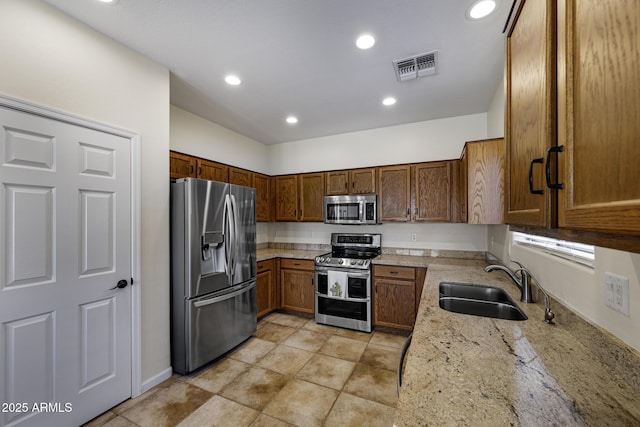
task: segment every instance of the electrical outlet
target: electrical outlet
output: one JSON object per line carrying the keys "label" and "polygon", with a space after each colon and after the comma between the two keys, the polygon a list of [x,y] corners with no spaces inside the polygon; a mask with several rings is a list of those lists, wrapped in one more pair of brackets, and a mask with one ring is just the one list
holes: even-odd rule
{"label": "electrical outlet", "polygon": [[605,305],[610,308],[623,314],[629,317],[629,279],[621,276],[606,272],[605,275]]}
{"label": "electrical outlet", "polygon": [[411,240],[414,242],[418,241],[417,240],[417,235],[416,233],[412,233],[411,236]]}

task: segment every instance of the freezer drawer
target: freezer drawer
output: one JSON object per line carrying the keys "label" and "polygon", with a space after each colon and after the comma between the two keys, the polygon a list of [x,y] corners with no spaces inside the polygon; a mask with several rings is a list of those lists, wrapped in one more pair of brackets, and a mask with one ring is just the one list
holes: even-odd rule
{"label": "freezer drawer", "polygon": [[255,280],[245,285],[235,287],[229,292],[221,294],[217,293],[212,295],[185,301],[185,329],[184,350],[186,351],[183,364],[178,358],[174,358],[174,370],[179,373],[185,374],[194,370],[211,361],[232,349],[247,339],[255,332],[257,323],[256,284]]}

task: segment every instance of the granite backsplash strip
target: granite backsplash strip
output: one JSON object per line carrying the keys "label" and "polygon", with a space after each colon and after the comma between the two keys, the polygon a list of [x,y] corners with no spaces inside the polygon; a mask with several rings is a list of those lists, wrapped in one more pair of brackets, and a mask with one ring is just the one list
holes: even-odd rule
{"label": "granite backsplash strip", "polygon": [[[470,259],[473,260],[485,260],[487,253],[483,251],[467,251],[451,250],[429,249],[414,249],[404,248],[382,247],[381,254],[388,255],[395,255],[414,256],[438,258]],[[331,244],[315,244],[293,243],[262,243],[258,245],[258,249],[300,250],[321,251],[331,252]]]}
{"label": "granite backsplash strip", "polygon": [[287,250],[301,250],[318,251],[322,251],[331,252],[331,245],[319,244],[290,243],[272,243],[267,244],[269,249]]}
{"label": "granite backsplash strip", "polygon": [[461,259],[482,260],[486,260],[486,252],[482,251],[469,251],[451,250],[429,249],[418,249],[396,248],[382,247],[382,255],[394,255],[417,256],[422,256],[434,258],[448,258]]}

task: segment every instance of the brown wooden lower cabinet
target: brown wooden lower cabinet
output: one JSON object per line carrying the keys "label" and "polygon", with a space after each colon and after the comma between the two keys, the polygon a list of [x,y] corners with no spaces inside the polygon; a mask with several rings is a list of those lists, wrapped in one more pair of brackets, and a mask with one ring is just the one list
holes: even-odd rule
{"label": "brown wooden lower cabinet", "polygon": [[408,330],[413,329],[426,272],[425,268],[401,267],[382,265],[374,265],[373,270],[373,325]]}
{"label": "brown wooden lower cabinet", "polygon": [[257,265],[256,288],[257,302],[257,315],[258,319],[268,314],[277,308],[277,304],[276,295],[275,264],[273,259],[258,262]]}
{"label": "brown wooden lower cabinet", "polygon": [[313,282],[314,276],[314,263],[312,260],[290,259],[280,259],[281,309],[296,311],[303,313],[314,314],[314,286]]}

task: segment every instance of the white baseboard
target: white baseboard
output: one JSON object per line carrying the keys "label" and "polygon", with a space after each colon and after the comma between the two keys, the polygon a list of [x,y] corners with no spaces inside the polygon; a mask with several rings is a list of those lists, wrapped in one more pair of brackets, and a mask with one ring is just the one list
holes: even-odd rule
{"label": "white baseboard", "polygon": [[[173,371],[172,367],[169,367],[147,380],[142,383],[141,390],[140,394],[142,394],[163,382],[172,377]],[[137,397],[136,395],[131,397]]]}

